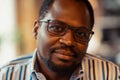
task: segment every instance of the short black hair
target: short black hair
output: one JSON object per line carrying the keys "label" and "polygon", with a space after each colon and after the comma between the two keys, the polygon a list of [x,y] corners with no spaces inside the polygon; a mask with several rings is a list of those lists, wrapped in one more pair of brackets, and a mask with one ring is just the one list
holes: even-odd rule
{"label": "short black hair", "polygon": [[[39,11],[39,15],[40,19],[43,19],[45,16],[47,12],[48,14],[48,11],[50,7],[54,1],[55,0],[42,0],[42,3]],[[90,16],[91,21],[90,19],[91,22],[91,30],[93,28],[94,24],[94,14],[93,9],[89,1],[87,0],[76,0],[79,1],[83,1],[86,5],[88,9]]]}

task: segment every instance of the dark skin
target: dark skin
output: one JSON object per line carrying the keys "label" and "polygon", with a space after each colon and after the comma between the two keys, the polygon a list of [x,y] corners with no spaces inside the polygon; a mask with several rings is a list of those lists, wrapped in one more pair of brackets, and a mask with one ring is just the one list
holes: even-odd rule
{"label": "dark skin", "polygon": [[[66,34],[62,36],[53,36],[49,34],[46,30],[46,24],[42,23],[40,24],[37,22],[35,22],[34,30],[33,28],[35,38],[37,43],[37,51],[38,63],[40,67],[40,71],[39,69],[36,71],[40,72],[39,71],[43,73],[47,79],[48,80],[69,80],[71,75],[72,75],[73,71],[75,70],[77,66],[82,60],[86,52],[88,46],[88,42],[84,44],[80,43],[74,41],[72,34],[72,33],[69,29]],[[59,20],[64,22],[72,26],[77,27],[86,27],[90,28],[90,18],[89,13],[87,9],[85,4],[83,2],[79,3],[73,0],[56,0],[52,5],[45,17],[44,20],[52,19],[53,20]],[[55,71],[46,65],[45,61],[47,61],[49,60],[59,68],[57,69],[61,69],[61,73],[60,71]],[[69,49],[60,48],[51,52],[50,53],[50,49],[52,49],[60,46],[63,45],[64,45],[68,47],[72,47],[72,48],[75,53],[74,53]],[[64,55],[60,53],[68,54],[72,54],[71,53],[78,55],[77,56],[75,59],[73,56]],[[68,74],[67,71],[68,67],[69,69]],[[74,69],[73,66],[76,65],[76,66]],[[64,70],[66,70],[65,74],[64,71]],[[44,59],[44,60],[42,59],[43,57]]]}

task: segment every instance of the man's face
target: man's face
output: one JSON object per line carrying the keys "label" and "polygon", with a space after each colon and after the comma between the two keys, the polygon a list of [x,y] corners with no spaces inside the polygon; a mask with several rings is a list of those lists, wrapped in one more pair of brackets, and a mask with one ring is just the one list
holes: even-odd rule
{"label": "man's face", "polygon": [[[74,68],[80,63],[86,52],[86,50],[88,46],[88,42],[77,42],[75,39],[74,35],[73,35],[75,32],[69,29],[68,29],[64,35],[54,35],[54,34],[49,32],[47,28],[48,23],[42,22],[41,21],[40,26],[37,31],[37,48],[38,52],[37,52],[40,57],[42,62],[50,69],[56,71],[66,70],[70,70]],[[65,23],[70,25],[75,28],[80,28],[82,27],[83,29],[90,28],[90,18],[89,13],[87,9],[85,4],[83,2],[79,3],[71,0],[72,1],[66,0],[56,0],[53,4],[43,20],[45,21],[50,20],[56,20],[61,21]],[[51,25],[53,24],[48,24]],[[69,25],[68,27],[70,27]]]}

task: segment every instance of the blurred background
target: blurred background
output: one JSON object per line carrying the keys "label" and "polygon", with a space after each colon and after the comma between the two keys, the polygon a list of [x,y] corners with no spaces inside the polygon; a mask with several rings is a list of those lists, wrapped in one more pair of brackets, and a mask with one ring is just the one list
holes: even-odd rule
{"label": "blurred background", "polygon": [[[34,24],[34,20],[37,19],[38,19],[38,12],[40,5],[41,0],[0,0],[0,66],[4,64],[9,61],[21,56],[28,55],[29,55],[35,50],[36,46],[35,40],[32,34],[32,29]],[[87,52],[91,54],[98,55],[108,59],[114,62],[119,65],[120,65],[120,24],[120,0],[90,0],[91,4],[93,5],[95,16],[95,21],[94,30],[95,34],[91,40],[89,44],[88,50]]]}

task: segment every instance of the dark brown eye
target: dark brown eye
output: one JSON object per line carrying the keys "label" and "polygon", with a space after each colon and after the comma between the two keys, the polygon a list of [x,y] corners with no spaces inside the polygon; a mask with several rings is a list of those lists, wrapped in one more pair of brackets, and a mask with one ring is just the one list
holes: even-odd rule
{"label": "dark brown eye", "polygon": [[59,25],[49,25],[48,27],[48,31],[54,33],[60,33],[64,31],[64,27],[63,27]]}
{"label": "dark brown eye", "polygon": [[77,35],[81,37],[87,37],[87,33],[85,32],[77,32]]}
{"label": "dark brown eye", "polygon": [[76,32],[76,36],[81,39],[88,39],[89,37],[89,33],[87,31],[83,30],[77,30]]}

